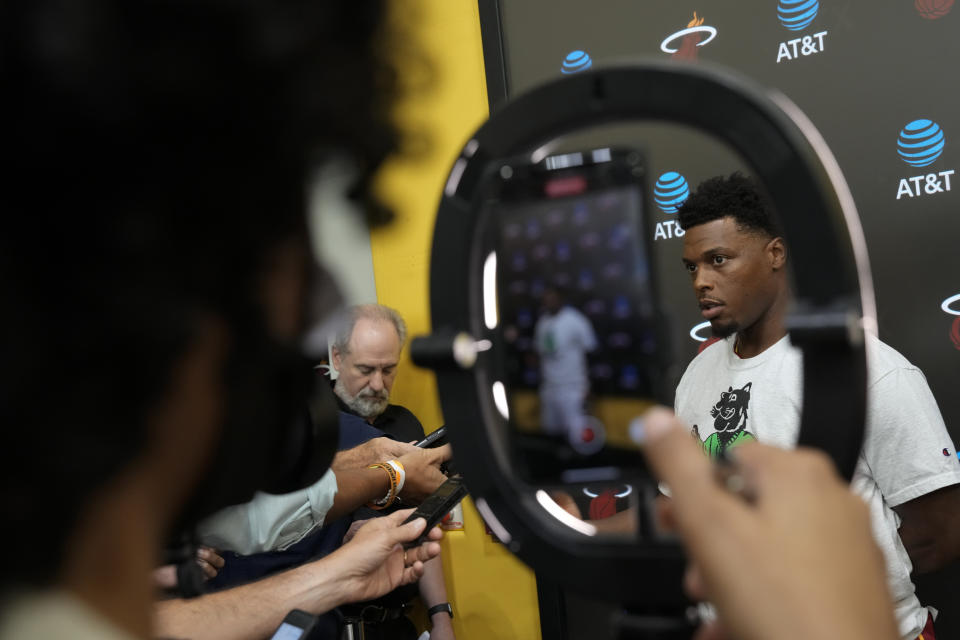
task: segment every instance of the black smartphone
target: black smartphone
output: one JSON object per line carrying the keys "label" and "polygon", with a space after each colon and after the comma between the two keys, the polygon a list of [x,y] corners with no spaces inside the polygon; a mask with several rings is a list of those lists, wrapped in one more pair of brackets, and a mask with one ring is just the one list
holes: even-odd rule
{"label": "black smartphone", "polygon": [[405,524],[421,517],[427,521],[427,525],[421,535],[415,540],[405,544],[404,548],[411,548],[422,544],[426,539],[431,529],[440,523],[444,516],[468,494],[467,488],[463,485],[461,476],[453,476],[446,481],[432,494],[406,519]]}
{"label": "black smartphone", "polygon": [[271,637],[271,640],[306,640],[317,623],[317,617],[300,610],[293,609],[289,612],[280,625]]}
{"label": "black smartphone", "polygon": [[654,403],[672,403],[665,375],[669,337],[655,302],[657,285],[646,167],[642,154],[635,149],[601,148],[549,156],[534,164],[527,156],[504,163],[488,204],[492,223],[483,241],[496,258],[496,305],[499,315],[486,337],[495,345],[487,359],[502,392],[498,407],[511,435],[513,463],[520,476],[531,482],[609,481],[609,469],[633,470],[643,465],[628,435],[631,421]]}
{"label": "black smartphone", "polygon": [[421,448],[432,448],[444,445],[447,441],[447,427],[444,425],[434,431],[428,435],[422,440],[414,445]]}

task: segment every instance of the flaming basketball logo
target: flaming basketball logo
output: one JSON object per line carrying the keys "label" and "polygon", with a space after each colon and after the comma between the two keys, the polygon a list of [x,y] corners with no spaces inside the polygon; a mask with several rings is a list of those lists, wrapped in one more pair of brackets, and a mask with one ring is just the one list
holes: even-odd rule
{"label": "flaming basketball logo", "polygon": [[960,350],[960,311],[956,307],[960,301],[960,294],[957,294],[944,300],[941,304],[941,309],[946,313],[950,315],[956,316],[953,321],[950,332],[950,337],[956,349]]}
{"label": "flaming basketball logo", "polygon": [[[681,59],[692,60],[697,58],[696,48],[700,43],[703,38],[703,34],[699,31],[695,31],[683,36],[679,49],[670,56],[675,59]],[[694,12],[694,17],[687,25],[688,29],[702,26],[704,20],[703,16],[698,19],[696,12]]]}
{"label": "flaming basketball logo", "polygon": [[935,20],[943,17],[950,12],[955,0],[915,0],[914,4],[915,8],[921,17],[930,20]]}
{"label": "flaming basketball logo", "polygon": [[[668,36],[661,43],[661,50],[666,53],[670,53],[672,58],[686,60],[697,60],[697,48],[705,45],[714,39],[717,34],[716,28],[704,24],[704,18],[699,16],[694,12],[693,19],[688,22],[687,27]],[[671,48],[674,42],[680,38],[680,45],[675,48]]]}

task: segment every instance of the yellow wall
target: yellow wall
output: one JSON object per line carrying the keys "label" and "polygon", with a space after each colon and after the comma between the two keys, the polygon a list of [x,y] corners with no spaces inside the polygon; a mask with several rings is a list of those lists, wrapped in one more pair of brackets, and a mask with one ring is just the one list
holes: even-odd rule
{"label": "yellow wall", "polygon": [[[487,116],[487,102],[476,0],[406,0],[393,5],[404,12],[403,21],[408,24],[432,64],[433,86],[406,100],[399,113],[405,129],[427,133],[431,149],[419,158],[393,164],[384,173],[381,186],[398,213],[395,223],[370,235],[378,301],[398,309],[408,322],[411,336],[430,330],[428,287],[430,247],[437,205],[448,170],[464,142]],[[534,574],[488,536],[477,512],[465,501],[465,532],[448,532],[442,545],[448,593],[456,613],[454,625],[458,640],[532,639],[541,637]],[[409,408],[420,418],[428,432],[443,424],[433,374],[412,366],[405,351],[391,399]],[[410,64],[400,71],[422,79],[422,69]]]}

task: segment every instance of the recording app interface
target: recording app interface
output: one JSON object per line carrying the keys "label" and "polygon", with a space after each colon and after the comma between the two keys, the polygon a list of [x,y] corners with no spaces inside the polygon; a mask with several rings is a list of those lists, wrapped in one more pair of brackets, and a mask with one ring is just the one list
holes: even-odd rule
{"label": "recording app interface", "polygon": [[[595,347],[585,352],[585,373],[592,394],[638,396],[651,394],[649,374],[640,363],[645,355],[653,355],[657,349],[649,262],[642,238],[643,221],[642,200],[639,186],[626,186],[569,196],[502,204],[500,217],[502,267],[498,268],[499,310],[506,344],[509,387],[516,389],[537,389],[543,381],[545,362],[552,348],[563,348],[549,343],[551,336],[542,331],[537,345],[537,323],[548,313],[545,298],[552,289],[562,297],[562,306],[576,314],[595,336]],[[567,367],[577,367],[574,357],[563,363]]]}

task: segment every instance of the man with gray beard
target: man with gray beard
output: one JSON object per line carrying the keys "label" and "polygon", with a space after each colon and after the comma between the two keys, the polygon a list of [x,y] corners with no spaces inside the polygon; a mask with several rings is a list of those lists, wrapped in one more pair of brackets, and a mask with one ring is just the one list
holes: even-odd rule
{"label": "man with gray beard", "polygon": [[[396,375],[401,350],[406,338],[406,324],[396,311],[383,305],[367,304],[350,307],[331,345],[332,368],[337,372],[334,390],[341,403],[353,414],[362,418],[371,425],[381,417],[389,407],[389,397]],[[415,417],[404,410],[416,422],[415,433],[411,431],[411,440],[423,436],[422,428]]]}
{"label": "man with gray beard", "polygon": [[[423,426],[409,410],[388,403],[407,329],[400,315],[390,308],[379,305],[362,305],[349,308],[331,341],[333,367],[339,374],[333,389],[339,405],[340,449],[331,465],[331,469],[320,481],[298,492],[280,496],[258,493],[251,502],[224,509],[199,525],[200,541],[221,550],[227,563],[209,584],[216,590],[242,584],[328,554],[349,540],[363,522],[406,506],[417,505],[446,480],[439,466],[450,458],[450,445],[424,450],[410,443],[424,438]],[[343,609],[342,614],[329,614],[318,622],[317,637],[339,637],[340,618],[359,617],[380,622],[363,624],[366,639],[416,637],[415,629],[403,614],[409,600],[417,595],[417,587],[411,584],[407,590],[399,589],[378,600]],[[441,562],[424,563],[424,573],[417,586],[431,617],[433,640],[454,640],[453,629]],[[404,473],[396,492],[384,478],[383,463],[396,464]]]}
{"label": "man with gray beard", "polygon": [[[337,374],[334,388],[340,407],[340,450],[355,450],[358,446],[375,439],[390,440],[409,443],[423,439],[424,431],[420,421],[406,408],[388,403],[396,376],[401,352],[406,338],[406,324],[394,309],[379,304],[367,304],[350,307],[331,345],[332,370]],[[382,622],[364,625],[365,638],[417,638],[415,628],[402,614],[409,599],[415,595],[409,585],[373,602],[355,605],[358,611],[375,609]],[[431,618],[433,640],[453,640],[452,610],[448,602],[441,561],[437,558],[425,564],[424,574],[418,584],[420,596]],[[354,520],[359,521],[387,513],[389,508],[375,512],[368,508],[361,508],[354,512]],[[423,468],[423,473],[435,473],[440,481],[443,475],[433,466]]]}

